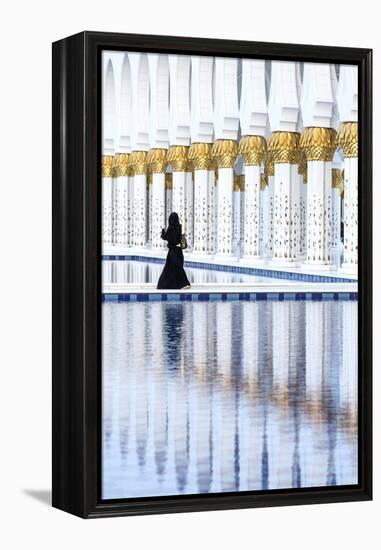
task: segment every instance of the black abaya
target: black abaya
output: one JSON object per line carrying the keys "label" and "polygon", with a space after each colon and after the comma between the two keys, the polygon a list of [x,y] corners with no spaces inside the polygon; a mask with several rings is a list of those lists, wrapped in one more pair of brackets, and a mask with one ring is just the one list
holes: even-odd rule
{"label": "black abaya", "polygon": [[168,252],[165,264],[157,285],[157,289],[180,289],[190,285],[189,281],[183,268],[184,260],[183,252],[180,246],[181,228],[176,227],[174,228],[169,227],[167,231],[163,230],[161,236],[164,240],[168,241]]}

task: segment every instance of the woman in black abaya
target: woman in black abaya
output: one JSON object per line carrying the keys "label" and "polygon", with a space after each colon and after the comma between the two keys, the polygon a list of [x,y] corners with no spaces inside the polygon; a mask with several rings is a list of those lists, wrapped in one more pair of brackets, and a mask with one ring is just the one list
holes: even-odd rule
{"label": "woman in black abaya", "polygon": [[172,212],[169,217],[167,230],[162,229],[161,238],[168,242],[168,252],[165,265],[158,282],[157,289],[178,289],[190,287],[190,284],[183,267],[184,261],[183,251],[180,244],[182,229],[177,212]]}

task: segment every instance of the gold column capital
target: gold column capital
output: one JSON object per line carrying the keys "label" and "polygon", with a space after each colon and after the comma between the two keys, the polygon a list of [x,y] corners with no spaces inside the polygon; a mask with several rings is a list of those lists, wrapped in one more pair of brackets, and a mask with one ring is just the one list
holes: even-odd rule
{"label": "gold column capital", "polygon": [[332,171],[332,188],[339,189],[341,195],[344,188],[344,171],[339,169],[333,168]]}
{"label": "gold column capital", "polygon": [[265,153],[266,149],[266,142],[264,137],[256,135],[246,135],[241,138],[239,144],[238,149],[238,153],[242,156],[246,166],[257,166],[261,164],[264,158]]}
{"label": "gold column capital", "polygon": [[102,177],[112,177],[113,173],[113,162],[114,156],[112,155],[102,155],[101,163],[102,173]]}
{"label": "gold column capital", "polygon": [[331,161],[336,148],[335,141],[336,143],[336,131],[332,128],[312,127],[308,127],[303,130],[300,140],[300,147],[306,157],[306,161]]}
{"label": "gold column capital", "polygon": [[211,155],[213,159],[215,159],[218,168],[233,168],[235,163],[238,152],[238,146],[236,141],[224,139],[221,139],[214,142],[212,148]]}
{"label": "gold column capital", "polygon": [[180,145],[175,145],[169,147],[167,155],[167,165],[171,166],[173,172],[183,172],[187,171],[188,163],[188,153],[189,147]]}
{"label": "gold column capital", "polygon": [[307,158],[305,152],[301,149],[299,150],[298,165],[298,174],[303,176],[303,183],[307,183]]}
{"label": "gold column capital", "polygon": [[114,156],[113,163],[113,176],[116,177],[128,176],[129,174],[129,153],[118,153]]}
{"label": "gold column capital", "polygon": [[167,158],[167,150],[163,148],[153,148],[148,151],[146,161],[148,168],[151,173],[165,173],[166,164]]}
{"label": "gold column capital", "polygon": [[172,173],[165,173],[165,186],[166,190],[172,190],[173,186],[173,182]]}
{"label": "gold column capital", "polygon": [[147,175],[147,163],[146,165],[147,151],[134,151],[130,154],[129,161],[129,166],[131,171],[131,175]]}
{"label": "gold column capital", "polygon": [[211,155],[212,145],[209,143],[192,143],[189,149],[188,156],[189,161],[191,165],[194,170],[209,170],[211,166]]}
{"label": "gold column capital", "polygon": [[353,158],[358,157],[358,122],[345,122],[340,125],[337,135],[336,140],[336,146],[343,149],[344,157],[349,158]]}
{"label": "gold column capital", "polygon": [[272,153],[268,150],[267,150],[264,157],[264,171],[266,176],[274,176],[275,174],[275,168],[274,161]]}
{"label": "gold column capital", "polygon": [[276,131],[271,134],[268,143],[268,150],[272,155],[273,161],[277,164],[282,163],[293,164],[297,164],[298,160],[298,153],[300,134],[296,132]]}
{"label": "gold column capital", "polygon": [[268,181],[267,177],[265,173],[261,173],[260,178],[260,189],[263,190],[268,186]]}

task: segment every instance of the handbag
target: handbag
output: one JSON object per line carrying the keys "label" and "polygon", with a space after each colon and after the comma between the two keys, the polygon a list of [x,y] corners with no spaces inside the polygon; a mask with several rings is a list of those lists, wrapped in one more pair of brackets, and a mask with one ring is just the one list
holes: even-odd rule
{"label": "handbag", "polygon": [[182,250],[186,249],[188,246],[185,234],[181,234],[180,237],[180,246]]}

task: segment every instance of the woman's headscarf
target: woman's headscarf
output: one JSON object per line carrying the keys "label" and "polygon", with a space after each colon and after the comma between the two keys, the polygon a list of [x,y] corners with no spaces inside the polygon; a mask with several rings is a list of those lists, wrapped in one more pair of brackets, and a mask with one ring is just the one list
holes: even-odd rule
{"label": "woman's headscarf", "polygon": [[172,212],[169,217],[168,220],[168,229],[179,229],[181,232],[181,224],[180,224],[178,215],[176,212]]}

